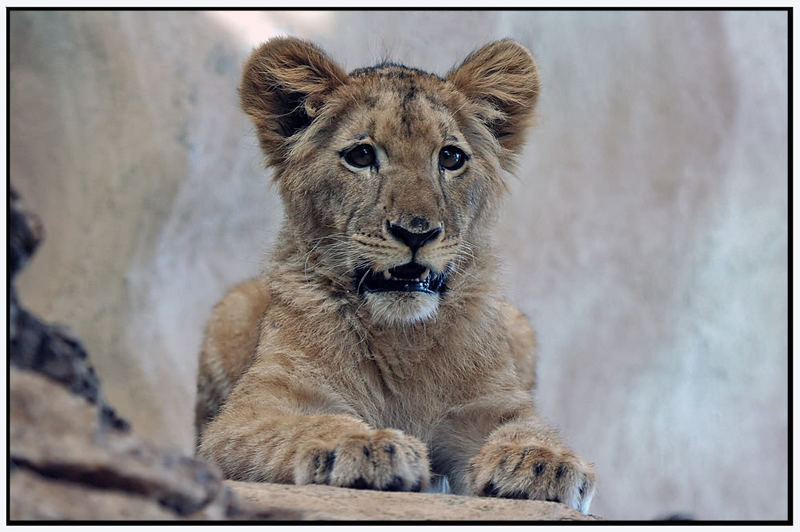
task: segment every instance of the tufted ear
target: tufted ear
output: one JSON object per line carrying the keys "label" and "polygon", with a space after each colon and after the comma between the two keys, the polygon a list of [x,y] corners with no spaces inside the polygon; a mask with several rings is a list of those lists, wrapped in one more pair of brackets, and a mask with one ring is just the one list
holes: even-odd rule
{"label": "tufted ear", "polygon": [[251,118],[255,124],[261,146],[271,164],[279,163],[285,159],[285,152],[288,146],[287,139],[309,126],[324,101],[325,96],[347,81],[348,75],[313,44],[294,38],[276,38],[268,41],[253,52],[245,65],[239,93],[242,108]]}
{"label": "tufted ear", "polygon": [[510,40],[500,40],[486,45],[472,54],[457,68],[448,73],[446,79],[453,84],[470,100],[490,109],[482,113],[487,124],[504,149],[514,153],[518,152],[525,138],[526,129],[530,124],[540,88],[537,68],[531,53],[518,43]]}

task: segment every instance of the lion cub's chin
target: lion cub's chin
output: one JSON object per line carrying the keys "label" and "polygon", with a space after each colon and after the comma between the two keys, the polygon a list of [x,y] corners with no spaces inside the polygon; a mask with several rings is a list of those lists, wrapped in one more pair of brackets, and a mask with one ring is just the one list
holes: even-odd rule
{"label": "lion cub's chin", "polygon": [[376,322],[384,325],[397,326],[408,325],[429,320],[435,317],[439,307],[439,295],[420,292],[391,292],[364,293],[365,305]]}

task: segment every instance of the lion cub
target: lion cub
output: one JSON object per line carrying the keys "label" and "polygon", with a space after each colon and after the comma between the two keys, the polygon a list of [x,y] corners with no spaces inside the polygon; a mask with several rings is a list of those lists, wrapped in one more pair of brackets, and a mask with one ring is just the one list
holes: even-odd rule
{"label": "lion cub", "polygon": [[266,275],[233,288],[212,312],[200,360],[197,407],[198,453],[219,465],[230,479],[302,484],[313,483],[359,488],[420,491],[427,487],[431,474],[446,475],[454,493],[558,501],[587,513],[596,483],[592,467],[570,451],[536,414],[532,401],[535,339],[525,317],[502,299],[489,229],[506,188],[501,171],[510,169],[523,143],[540,87],[531,53],[512,40],[496,41],[478,50],[443,78],[390,62],[346,73],[314,45],[294,38],[272,39],[254,51],[246,65],[240,90],[242,108],[252,119],[284,204],[285,217]]}

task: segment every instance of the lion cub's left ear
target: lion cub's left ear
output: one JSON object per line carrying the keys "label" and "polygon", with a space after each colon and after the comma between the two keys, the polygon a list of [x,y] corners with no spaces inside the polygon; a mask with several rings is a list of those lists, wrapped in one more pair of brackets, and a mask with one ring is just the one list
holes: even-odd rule
{"label": "lion cub's left ear", "polygon": [[521,45],[511,40],[501,40],[484,46],[471,55],[457,68],[449,73],[445,78],[472,101],[486,108],[481,114],[503,148],[513,154],[518,153],[525,138],[526,130],[532,120],[534,108],[539,94],[540,85],[536,64],[530,52]]}

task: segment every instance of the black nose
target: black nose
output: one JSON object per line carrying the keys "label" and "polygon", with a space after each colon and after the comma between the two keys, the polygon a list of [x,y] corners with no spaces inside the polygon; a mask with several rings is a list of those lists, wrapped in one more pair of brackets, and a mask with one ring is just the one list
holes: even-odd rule
{"label": "black nose", "polygon": [[411,232],[398,225],[387,222],[387,228],[390,234],[400,241],[408,246],[412,251],[414,253],[428,242],[439,236],[442,231],[442,227],[438,227],[429,231],[420,233],[415,232]]}

